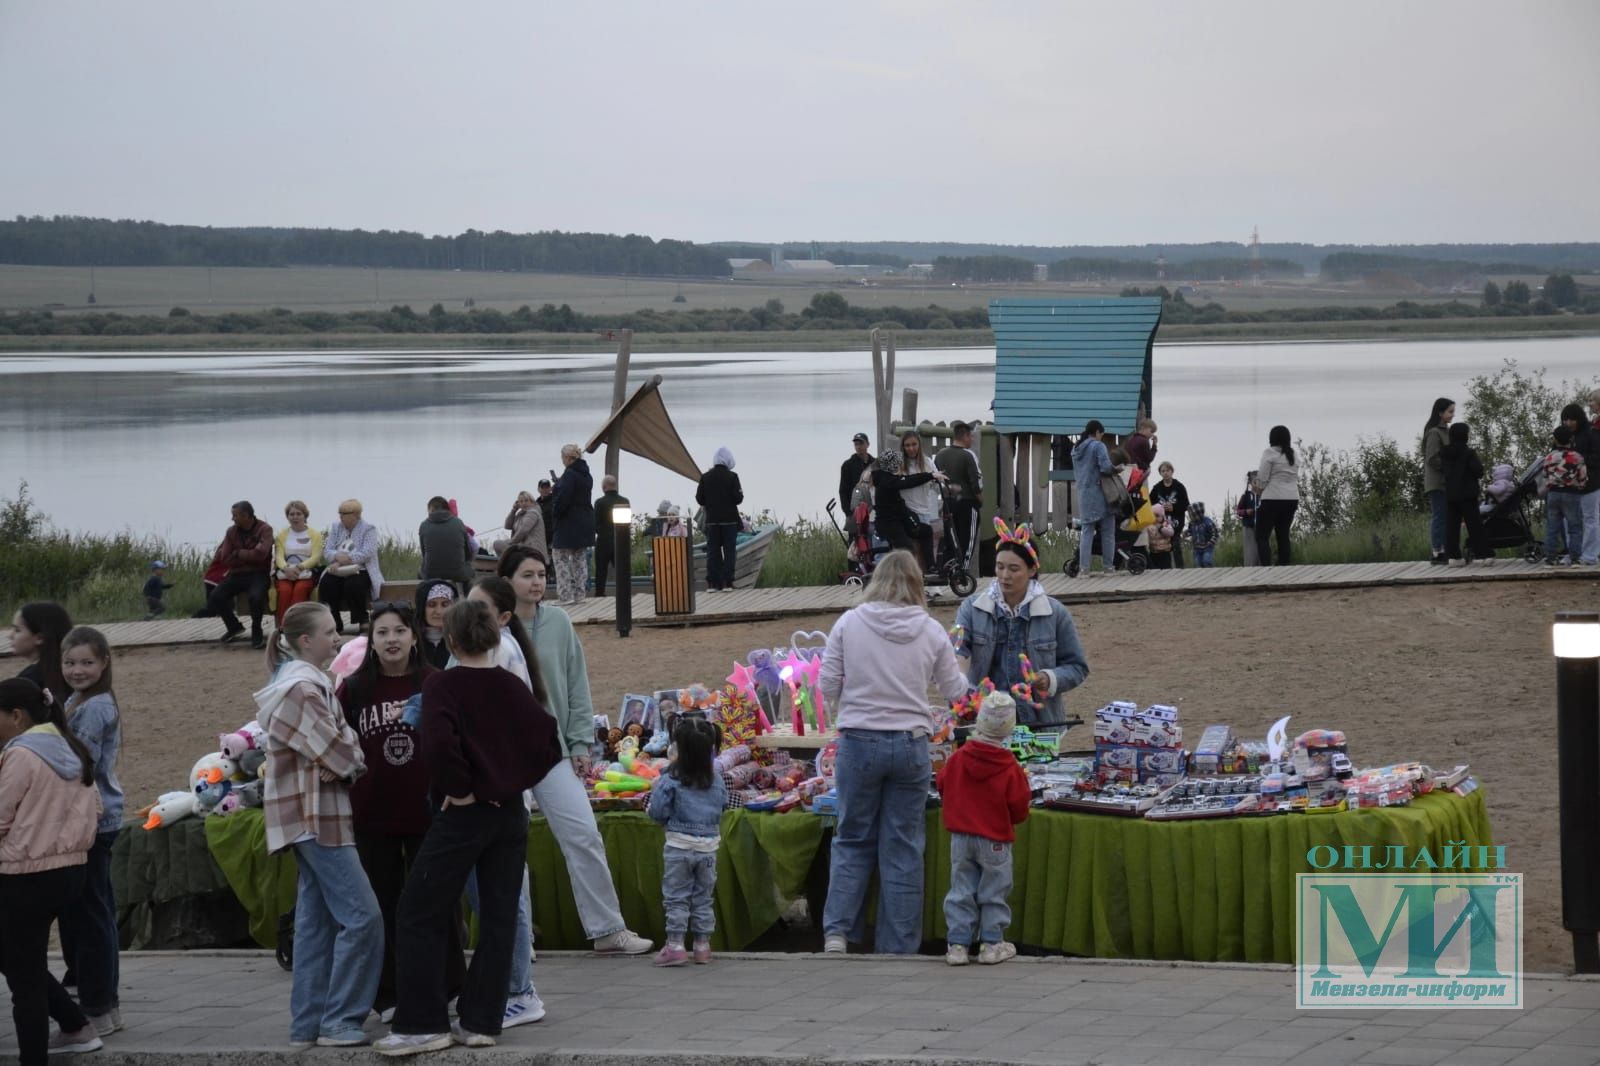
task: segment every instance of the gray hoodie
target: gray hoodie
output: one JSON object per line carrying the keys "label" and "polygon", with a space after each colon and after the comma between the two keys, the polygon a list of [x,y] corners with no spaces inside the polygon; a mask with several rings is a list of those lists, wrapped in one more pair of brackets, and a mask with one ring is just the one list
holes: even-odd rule
{"label": "gray hoodie", "polygon": [[79,777],[82,767],[80,758],[65,738],[58,734],[29,731],[18,736],[5,746],[24,748],[35,754],[64,780],[74,780]]}
{"label": "gray hoodie", "polygon": [[124,794],[116,774],[116,768],[121,746],[120,713],[114,698],[108,693],[100,693],[82,701],[75,695],[68,703],[66,709],[69,728],[85,745],[93,762],[95,779],[101,802],[102,810],[97,829],[98,834],[120,830],[124,809]]}
{"label": "gray hoodie", "polygon": [[930,734],[934,725],[927,693],[931,682],[946,701],[957,698],[971,687],[963,675],[945,631],[923,606],[868,602],[845,613],[829,633],[820,673],[820,683],[830,718],[837,727]]}

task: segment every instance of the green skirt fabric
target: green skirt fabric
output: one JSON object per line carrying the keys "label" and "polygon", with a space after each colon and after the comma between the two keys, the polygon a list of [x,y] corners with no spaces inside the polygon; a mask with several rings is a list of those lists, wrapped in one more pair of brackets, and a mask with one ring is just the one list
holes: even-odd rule
{"label": "green skirt fabric", "polygon": [[[1319,814],[1165,822],[1035,809],[1017,832],[1010,940],[1019,944],[1080,956],[1293,963],[1295,874],[1315,872],[1306,855],[1314,847],[1372,846],[1375,859],[1390,845],[1442,855],[1447,842],[1493,845],[1482,791],[1466,796],[1434,793],[1407,807]],[[827,833],[828,820],[801,813],[753,813],[740,809],[723,813],[715,905],[717,924],[714,947],[737,951],[770,929],[790,902],[806,894],[807,876]],[[204,821],[204,844],[249,915],[252,935],[264,946],[273,946],[277,917],[294,906],[296,872],[292,855],[266,856],[261,812],[250,810]],[[664,830],[640,812],[617,812],[597,817],[623,916],[631,929],[659,940],[665,933],[660,891]],[[559,847],[540,816],[530,822],[528,856],[540,945],[553,949],[587,948]],[[925,939],[940,940],[946,933],[942,904],[949,885],[949,842],[937,810],[929,811],[923,904]],[[200,837],[192,830],[170,840],[165,861],[203,868],[206,855],[179,855],[173,850]]]}

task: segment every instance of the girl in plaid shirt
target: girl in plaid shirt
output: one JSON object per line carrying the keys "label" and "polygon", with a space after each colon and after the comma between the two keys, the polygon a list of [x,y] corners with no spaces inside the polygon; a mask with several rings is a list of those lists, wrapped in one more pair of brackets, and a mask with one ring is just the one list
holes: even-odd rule
{"label": "girl in plaid shirt", "polygon": [[290,607],[268,648],[269,683],[255,695],[267,750],[263,796],[268,853],[293,848],[299,874],[295,916],[295,943],[290,1032],[291,1046],[349,1047],[369,1043],[361,1028],[376,995],[384,947],[382,912],[357,856],[348,787],[366,768],[358,737],[345,721],[326,670],[340,642],[332,613],[322,603],[304,602]]}

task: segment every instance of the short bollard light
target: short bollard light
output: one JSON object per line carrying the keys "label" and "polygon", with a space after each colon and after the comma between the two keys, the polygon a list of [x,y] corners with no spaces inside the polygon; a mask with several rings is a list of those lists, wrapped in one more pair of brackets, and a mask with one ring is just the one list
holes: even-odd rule
{"label": "short bollard light", "polygon": [[630,507],[616,506],[611,509],[614,532],[614,558],[616,570],[616,626],[619,637],[629,637],[631,630],[631,605],[632,591],[631,570],[632,512]]}
{"label": "short bollard light", "polygon": [[1600,867],[1600,737],[1600,612],[1560,612],[1554,616],[1553,647],[1557,665],[1557,726],[1562,910],[1563,926],[1572,934],[1575,970],[1579,973],[1600,973]]}

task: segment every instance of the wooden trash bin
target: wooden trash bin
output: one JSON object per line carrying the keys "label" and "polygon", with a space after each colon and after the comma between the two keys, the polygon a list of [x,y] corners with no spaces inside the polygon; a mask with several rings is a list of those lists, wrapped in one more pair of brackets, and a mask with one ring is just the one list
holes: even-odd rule
{"label": "wooden trash bin", "polygon": [[693,614],[695,607],[694,571],[691,540],[686,537],[656,537],[651,539],[654,564],[655,613],[659,616]]}

